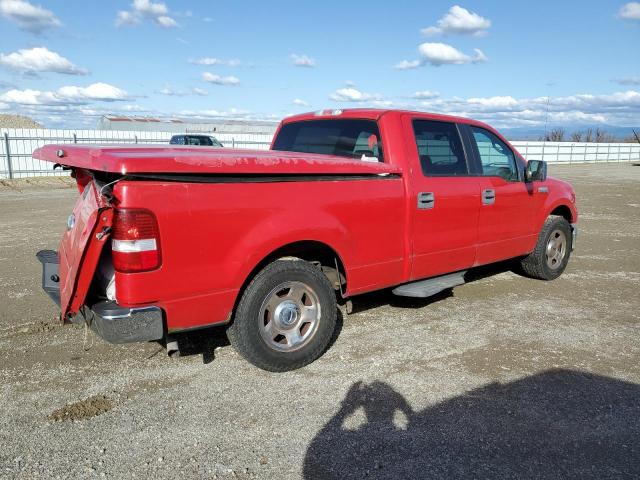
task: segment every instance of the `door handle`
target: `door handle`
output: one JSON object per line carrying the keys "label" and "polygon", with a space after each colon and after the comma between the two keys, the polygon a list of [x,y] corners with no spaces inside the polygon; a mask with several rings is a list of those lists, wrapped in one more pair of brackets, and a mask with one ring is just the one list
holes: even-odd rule
{"label": "door handle", "polygon": [[432,209],[435,204],[435,198],[433,192],[420,192],[417,196],[417,209]]}
{"label": "door handle", "polygon": [[482,191],[482,204],[485,205],[490,205],[494,203],[495,201],[495,190],[491,189],[486,189]]}

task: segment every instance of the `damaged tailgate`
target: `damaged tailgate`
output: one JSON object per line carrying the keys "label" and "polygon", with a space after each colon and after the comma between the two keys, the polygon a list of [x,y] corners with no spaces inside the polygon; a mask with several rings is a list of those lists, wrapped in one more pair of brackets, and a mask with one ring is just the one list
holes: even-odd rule
{"label": "damaged tailgate", "polygon": [[60,297],[61,314],[63,321],[67,321],[78,312],[84,303],[88,292],[103,248],[108,238],[112,223],[113,211],[105,198],[101,196],[95,183],[91,180],[84,188],[75,205],[72,213],[68,218],[66,230],[62,238],[58,253]]}

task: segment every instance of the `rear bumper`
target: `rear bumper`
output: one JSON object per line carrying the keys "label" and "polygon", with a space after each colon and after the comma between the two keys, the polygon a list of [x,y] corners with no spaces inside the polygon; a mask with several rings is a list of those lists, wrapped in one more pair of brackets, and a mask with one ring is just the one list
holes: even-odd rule
{"label": "rear bumper", "polygon": [[118,344],[159,340],[164,337],[163,311],[158,306],[149,306],[134,308],[122,307],[115,302],[106,300],[95,304],[89,308],[85,308],[83,312],[84,320],[94,332],[108,342]]}
{"label": "rear bumper", "polygon": [[[105,340],[112,343],[128,343],[158,340],[164,338],[164,325],[162,309],[156,306],[149,306],[133,308],[122,307],[114,301],[103,301],[95,304],[89,308],[85,307],[81,310],[80,320],[88,324],[94,332]],[[60,289],[58,267],[58,253],[51,250],[44,250],[37,253],[37,258],[42,264],[42,289],[60,307]]]}

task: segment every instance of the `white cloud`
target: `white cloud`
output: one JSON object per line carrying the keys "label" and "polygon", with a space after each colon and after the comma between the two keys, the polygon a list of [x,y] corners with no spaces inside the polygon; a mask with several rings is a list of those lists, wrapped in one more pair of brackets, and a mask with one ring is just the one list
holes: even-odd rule
{"label": "white cloud", "polygon": [[118,27],[128,25],[134,25],[140,23],[140,17],[129,11],[118,11],[117,16],[114,24]]}
{"label": "white cloud", "polygon": [[411,97],[411,98],[418,99],[431,99],[439,97],[439,92],[425,90],[423,91],[418,91],[414,93]]}
{"label": "white cloud", "polygon": [[553,97],[517,98],[510,96],[474,97],[466,99],[456,97],[447,99],[435,98],[422,101],[418,104],[410,107],[435,112],[474,118],[485,121],[499,127],[509,127],[521,125],[536,126],[548,122],[562,125],[598,123],[605,123],[615,125],[633,125],[640,116],[640,92],[631,90],[624,92],[618,92],[604,95],[580,94],[562,97]]}
{"label": "white cloud", "polygon": [[294,105],[302,107],[306,107],[310,105],[305,101],[301,99],[297,98],[292,101],[292,102]]}
{"label": "white cloud", "polygon": [[518,106],[518,101],[514,98],[510,96],[496,96],[492,97],[488,97],[470,98],[467,101],[468,104],[473,105],[478,105],[484,107],[488,111],[494,110],[498,111],[510,109]]}
{"label": "white cloud", "polygon": [[177,27],[178,23],[172,18],[168,16],[160,16],[155,19],[156,23],[161,26],[167,28]]}
{"label": "white cloud", "polygon": [[175,19],[168,14],[170,13],[165,3],[159,2],[153,2],[149,0],[133,0],[131,6],[131,10],[122,11],[118,11],[115,23],[116,27],[135,25],[141,23],[141,21],[147,19],[164,28],[171,28],[179,26]]}
{"label": "white cloud", "polygon": [[624,19],[631,20],[640,21],[640,2],[629,2],[621,7],[618,13],[619,17]]}
{"label": "white cloud", "polygon": [[621,85],[640,85],[640,77],[628,77],[626,78],[622,78],[614,79],[613,81]]}
{"label": "white cloud", "polygon": [[295,54],[291,54],[290,58],[294,66],[303,67],[315,67],[317,62],[313,59],[304,54],[302,55]]}
{"label": "white cloud", "polygon": [[201,96],[205,96],[209,94],[206,90],[195,87],[188,90],[176,90],[167,85],[166,85],[156,93],[168,96],[174,96],[183,97],[192,95]]}
{"label": "white cloud", "polygon": [[455,34],[479,36],[484,35],[491,25],[491,21],[458,5],[454,5],[449,10],[447,14],[437,21],[437,26],[433,26],[420,30],[425,35],[430,36],[442,34]]}
{"label": "white cloud", "polygon": [[73,75],[87,75],[89,72],[85,69],[79,67],[57,53],[49,50],[45,47],[36,47],[29,49],[22,49],[6,55],[0,53],[0,64],[13,70],[29,73],[44,72],[52,72]]}
{"label": "white cloud", "polygon": [[98,82],[85,87],[71,86],[64,86],[54,91],[43,91],[28,89],[23,90],[13,89],[6,92],[0,96],[0,101],[13,104],[26,105],[54,105],[77,104],[84,104],[94,101],[103,101],[107,102],[128,100],[130,97],[127,92],[109,84]]}
{"label": "white cloud", "polygon": [[239,109],[235,108],[231,108],[224,111],[212,109],[200,110],[184,110],[178,113],[180,116],[200,118],[219,117],[247,117],[251,112],[248,110]]}
{"label": "white cloud", "polygon": [[51,11],[39,6],[34,5],[25,0],[0,0],[0,15],[15,22],[19,28],[36,34],[41,33],[47,29],[61,26],[61,22]]}
{"label": "white cloud", "polygon": [[218,85],[230,85],[235,86],[240,84],[240,80],[234,76],[222,76],[210,73],[211,72],[204,72],[202,75],[202,79],[207,82]]}
{"label": "white cloud", "polygon": [[421,61],[419,60],[407,61],[409,60],[402,60],[401,62],[397,63],[394,67],[395,69],[404,70],[412,69],[417,68],[421,66]]}
{"label": "white cloud", "polygon": [[478,49],[474,49],[475,54],[473,57],[463,53],[450,45],[442,43],[434,43],[429,42],[421,44],[418,48],[424,62],[437,66],[448,64],[457,64],[478,63],[487,61],[487,58],[482,51]]}
{"label": "white cloud", "polygon": [[194,60],[189,60],[190,63],[199,65],[210,66],[216,66],[216,65],[232,67],[237,67],[241,65],[240,60],[236,59],[225,60],[213,57],[205,57]]}
{"label": "white cloud", "polygon": [[331,100],[339,102],[358,102],[381,101],[382,97],[379,95],[364,93],[354,87],[350,86],[350,87],[341,88],[330,94],[329,97]]}

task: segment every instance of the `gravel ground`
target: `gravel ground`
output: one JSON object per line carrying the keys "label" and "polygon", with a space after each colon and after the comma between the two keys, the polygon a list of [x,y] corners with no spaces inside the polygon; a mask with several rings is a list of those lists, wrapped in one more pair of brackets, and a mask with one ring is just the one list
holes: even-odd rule
{"label": "gravel ground", "polygon": [[44,128],[40,124],[28,117],[20,115],[6,114],[0,114],[0,128],[20,128],[33,129]]}
{"label": "gravel ground", "polygon": [[640,253],[640,165],[576,165],[551,168],[553,175],[570,180],[576,187],[581,215],[579,244],[563,277],[551,283],[521,278],[503,265],[474,272],[473,281],[426,301],[396,298],[386,291],[354,299],[354,313],[345,318],[338,338],[326,354],[310,366],[285,374],[270,374],[250,366],[235,353],[219,330],[189,338],[189,355],[171,360],[157,343],[111,346],[79,327],[58,325],[55,308],[40,290],[40,267],[33,254],[39,249],[55,247],[76,193],[62,180],[0,184],[0,478],[62,477],[249,478],[636,478],[640,477]]}

